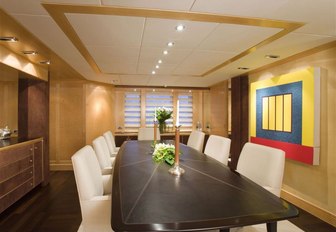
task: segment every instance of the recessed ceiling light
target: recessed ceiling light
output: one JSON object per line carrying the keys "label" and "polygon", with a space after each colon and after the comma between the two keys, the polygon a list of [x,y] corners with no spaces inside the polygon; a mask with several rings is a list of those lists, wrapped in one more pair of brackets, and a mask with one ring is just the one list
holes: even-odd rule
{"label": "recessed ceiling light", "polygon": [[243,70],[248,70],[250,68],[246,67],[238,67],[238,69]]}
{"label": "recessed ceiling light", "polygon": [[36,51],[22,51],[23,54],[28,55],[36,55],[39,53]]}
{"label": "recessed ceiling light", "polygon": [[11,42],[17,42],[18,40],[18,38],[14,37],[0,37],[0,41]]}
{"label": "recessed ceiling light", "polygon": [[152,73],[153,75],[157,73],[153,70]]}
{"label": "recessed ceiling light", "polygon": [[43,61],[38,62],[41,64],[47,64],[47,65],[51,64],[50,60],[45,60]]}
{"label": "recessed ceiling light", "polygon": [[132,90],[135,92],[138,90],[136,89]]}
{"label": "recessed ceiling light", "polygon": [[162,52],[164,53],[162,54],[167,55],[168,53],[168,51],[166,50]]}
{"label": "recessed ceiling light", "polygon": [[281,57],[278,55],[265,55],[265,58],[272,59],[276,59]]}
{"label": "recessed ceiling light", "polygon": [[169,42],[167,43],[168,47],[170,47],[174,46],[174,42]]}
{"label": "recessed ceiling light", "polygon": [[183,31],[185,28],[185,26],[181,24],[177,26],[176,25],[176,30],[179,31]]}
{"label": "recessed ceiling light", "polygon": [[159,65],[156,65],[155,68],[158,69],[159,69]]}
{"label": "recessed ceiling light", "polygon": [[158,60],[158,63],[161,64],[162,62],[162,60]]}

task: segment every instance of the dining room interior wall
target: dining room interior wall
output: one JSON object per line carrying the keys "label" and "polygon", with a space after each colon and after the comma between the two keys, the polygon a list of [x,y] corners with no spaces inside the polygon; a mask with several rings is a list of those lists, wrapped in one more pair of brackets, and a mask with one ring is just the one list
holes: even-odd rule
{"label": "dining room interior wall", "polygon": [[210,98],[210,115],[210,134],[218,135],[226,137],[228,137],[228,82],[227,80],[211,87],[209,92]]}
{"label": "dining room interior wall", "polygon": [[93,140],[104,133],[109,130],[113,132],[115,131],[115,115],[119,114],[119,112],[114,111],[115,99],[115,88],[111,85],[105,85],[97,83],[87,83],[85,96],[86,98],[85,102],[86,106],[86,143],[91,144]]}
{"label": "dining room interior wall", "polygon": [[105,131],[110,130],[114,131],[114,106],[114,87],[110,85],[95,83],[89,81],[73,79],[69,80],[55,79],[51,78],[50,85],[50,170],[72,170],[71,156],[82,147],[88,144],[91,145],[94,138],[102,135]]}
{"label": "dining room interior wall", "polygon": [[286,161],[285,168],[282,191],[282,196],[296,204],[324,220],[336,226],[336,145],[335,141],[336,133],[336,109],[335,105],[336,93],[336,48],[333,44],[331,48],[298,58],[283,64],[253,74],[249,76],[250,83],[292,72],[309,67],[320,67],[324,74],[321,79],[321,142],[320,165],[314,166],[305,164],[287,159]]}
{"label": "dining room interior wall", "polygon": [[18,129],[18,71],[6,65],[0,63],[0,128],[3,128],[7,126],[12,130]]}

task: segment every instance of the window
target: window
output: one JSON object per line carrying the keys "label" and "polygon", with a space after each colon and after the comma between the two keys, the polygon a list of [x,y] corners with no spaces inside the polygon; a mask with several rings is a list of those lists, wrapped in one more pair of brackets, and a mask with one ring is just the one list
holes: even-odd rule
{"label": "window", "polygon": [[179,122],[181,126],[181,129],[186,130],[192,130],[193,124],[193,105],[192,94],[190,93],[180,93],[178,94],[179,106]]}
{"label": "window", "polygon": [[[128,90],[124,91],[120,96],[120,105],[124,105],[123,113],[124,111],[124,131],[133,132],[137,131],[139,127],[153,127],[154,113],[155,108],[164,107],[173,111],[173,117],[176,117],[177,110],[176,107],[177,100],[179,100],[179,121],[182,131],[191,131],[193,127],[194,116],[193,113],[193,93],[179,90],[173,91],[164,89],[153,91],[145,88],[136,91]],[[173,124],[176,118],[172,118],[166,121],[167,127],[167,131],[173,132]]]}
{"label": "window", "polygon": [[[164,107],[171,110],[173,109],[173,96],[171,92],[149,92],[151,93],[146,93],[146,112],[145,121],[146,127],[151,127],[153,126],[154,114],[155,108],[160,107]],[[166,121],[167,126],[168,125],[172,125],[173,119],[170,119]]]}
{"label": "window", "polygon": [[125,130],[131,130],[137,128],[139,128],[141,124],[141,97],[140,93],[136,92],[131,92],[133,93],[125,93],[124,112],[125,117],[124,120],[124,124]]}

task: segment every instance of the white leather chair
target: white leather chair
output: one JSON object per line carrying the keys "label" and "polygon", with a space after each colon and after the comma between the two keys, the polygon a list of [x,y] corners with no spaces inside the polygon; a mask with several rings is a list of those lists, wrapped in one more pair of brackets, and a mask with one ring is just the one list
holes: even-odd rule
{"label": "white leather chair", "polygon": [[[237,169],[238,172],[263,187],[280,198],[280,194],[284,170],[285,158],[285,152],[279,149],[252,143],[248,142],[244,146],[241,152],[238,160]],[[230,229],[230,232],[262,232],[267,231],[266,224],[259,224],[257,225],[249,226]],[[284,220],[277,223],[278,231],[289,232],[299,232],[303,231],[288,221]]]}
{"label": "white leather chair", "polygon": [[[138,140],[154,140],[154,128],[139,128],[138,133]],[[157,138],[155,139],[160,140],[160,132],[158,127],[157,130]]]}
{"label": "white leather chair", "polygon": [[99,231],[102,232],[112,232],[111,223],[111,202],[112,180],[112,175],[101,175],[99,164],[94,151],[91,146],[87,145],[75,153],[71,158],[73,166],[76,183],[80,204],[82,217],[82,221],[78,231],[93,232]]}
{"label": "white leather chair", "polygon": [[108,174],[112,174],[113,165],[115,157],[111,157],[110,154],[107,143],[106,142],[103,136],[100,136],[95,139],[92,142],[94,150],[96,154],[99,164],[101,168],[101,171],[103,175]]}
{"label": "white leather chair", "polygon": [[226,165],[228,164],[228,160],[230,152],[231,139],[225,137],[214,135],[210,135],[208,140],[207,141],[204,153],[205,154],[209,156]]}
{"label": "white leather chair", "polygon": [[284,170],[285,160],[285,152],[282,150],[270,147],[252,143],[248,142],[244,146],[240,154],[238,161],[237,167],[237,171],[274,194],[279,197],[281,189]]}
{"label": "white leather chair", "polygon": [[103,135],[103,136],[105,139],[108,146],[108,147],[110,154],[111,157],[115,157],[119,150],[119,147],[116,147],[115,140],[113,135],[111,131],[106,131]]}
{"label": "white leather chair", "polygon": [[204,141],[205,133],[200,131],[192,131],[188,139],[187,146],[191,147],[199,151],[200,152],[204,151],[203,150]]}

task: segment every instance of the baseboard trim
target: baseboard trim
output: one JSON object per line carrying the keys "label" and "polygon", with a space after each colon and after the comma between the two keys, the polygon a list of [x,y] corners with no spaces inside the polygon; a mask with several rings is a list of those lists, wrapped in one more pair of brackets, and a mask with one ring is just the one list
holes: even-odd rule
{"label": "baseboard trim", "polygon": [[336,227],[336,215],[311,203],[287,191],[283,190],[281,190],[281,197],[291,203],[299,207],[315,216],[328,223]]}
{"label": "baseboard trim", "polygon": [[73,170],[72,164],[70,163],[68,164],[50,164],[50,171],[66,171]]}

